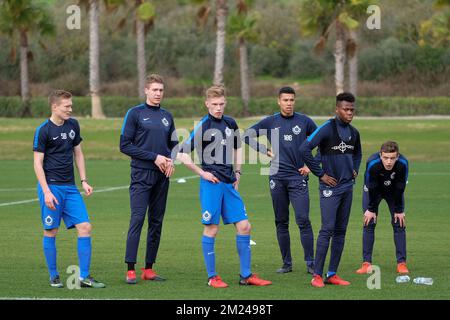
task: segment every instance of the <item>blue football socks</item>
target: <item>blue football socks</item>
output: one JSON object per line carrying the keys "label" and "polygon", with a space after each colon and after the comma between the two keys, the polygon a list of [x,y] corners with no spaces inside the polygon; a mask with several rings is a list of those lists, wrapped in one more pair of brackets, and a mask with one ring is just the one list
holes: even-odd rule
{"label": "blue football socks", "polygon": [[214,249],[215,239],[214,237],[210,237],[203,235],[202,238],[202,247],[204,259],[208,276],[208,278],[210,278],[216,275],[215,266],[215,254]]}
{"label": "blue football socks", "polygon": [[237,234],[236,237],[236,244],[239,257],[240,261],[240,273],[241,277],[246,278],[248,278],[251,274],[251,256],[250,239],[250,235],[241,235]]}
{"label": "blue football socks", "polygon": [[52,279],[59,275],[57,269],[57,265],[56,261],[57,257],[56,242],[56,238],[54,237],[50,237],[44,236],[43,239],[43,248],[49,273]]}
{"label": "blue football socks", "polygon": [[77,246],[79,262],[80,272],[80,279],[84,279],[89,276],[89,272],[91,259],[91,237],[78,237],[78,246]]}

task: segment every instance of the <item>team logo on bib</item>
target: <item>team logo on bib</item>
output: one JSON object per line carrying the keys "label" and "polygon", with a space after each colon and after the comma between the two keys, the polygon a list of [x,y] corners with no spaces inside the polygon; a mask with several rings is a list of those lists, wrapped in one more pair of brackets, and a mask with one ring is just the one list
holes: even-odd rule
{"label": "team logo on bib", "polygon": [[71,130],[69,133],[69,137],[73,140],[75,138],[75,134],[74,130]]}
{"label": "team logo on bib", "polygon": [[203,220],[207,222],[211,220],[211,214],[207,211],[205,211],[202,215]]}
{"label": "team logo on bib", "polygon": [[368,192],[369,190],[367,186],[365,184],[363,188],[364,192]]}
{"label": "team logo on bib", "polygon": [[274,189],[276,185],[274,181],[272,180],[270,180],[269,184],[271,189]]}
{"label": "team logo on bib", "polygon": [[296,135],[300,134],[301,130],[301,128],[297,125],[293,128],[292,129],[293,133]]}
{"label": "team logo on bib", "polygon": [[48,226],[51,226],[53,222],[53,220],[51,216],[47,216],[44,221],[46,222],[44,223]]}
{"label": "team logo on bib", "polygon": [[229,137],[230,137],[232,132],[230,128],[226,127],[225,132],[226,136]]}
{"label": "team logo on bib", "polygon": [[323,196],[328,198],[329,197],[333,194],[332,190],[323,190]]}
{"label": "team logo on bib", "polygon": [[166,127],[169,126],[169,123],[167,119],[165,117],[164,119],[163,117],[162,122]]}
{"label": "team logo on bib", "polygon": [[386,180],[385,182],[384,180],[384,185],[386,186],[390,186],[391,185],[391,181],[390,180]]}

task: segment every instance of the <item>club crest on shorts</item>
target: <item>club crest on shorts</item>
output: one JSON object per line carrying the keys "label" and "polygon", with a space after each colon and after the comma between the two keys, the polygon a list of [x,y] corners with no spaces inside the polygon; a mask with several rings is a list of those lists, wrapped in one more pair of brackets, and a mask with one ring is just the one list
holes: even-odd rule
{"label": "club crest on shorts", "polygon": [[165,117],[164,119],[163,117],[162,122],[166,127],[169,126],[169,123],[167,119]]}
{"label": "club crest on shorts", "polygon": [[363,188],[364,192],[368,192],[369,190],[367,186],[365,184]]}
{"label": "club crest on shorts", "polygon": [[270,180],[269,185],[270,185],[270,189],[274,189],[276,185],[274,181],[272,180]]}
{"label": "club crest on shorts", "polygon": [[384,180],[384,185],[386,186],[390,186],[391,185],[391,181],[390,180],[386,180],[385,182]]}
{"label": "club crest on shorts", "polygon": [[211,214],[206,210],[202,215],[203,220],[207,222],[211,220]]}
{"label": "club crest on shorts", "polygon": [[53,218],[51,216],[47,216],[44,221],[47,226],[51,226],[53,222]]}
{"label": "club crest on shorts", "polygon": [[324,197],[330,197],[333,193],[333,191],[331,190],[323,190],[323,191],[322,193]]}
{"label": "club crest on shorts", "polygon": [[296,135],[300,134],[301,130],[301,129],[297,124],[296,126],[292,128],[293,133]]}
{"label": "club crest on shorts", "polygon": [[74,140],[75,136],[75,134],[74,130],[71,130],[69,133],[69,135],[70,139]]}
{"label": "club crest on shorts", "polygon": [[230,128],[226,127],[225,129],[225,133],[227,137],[230,137],[232,132]]}

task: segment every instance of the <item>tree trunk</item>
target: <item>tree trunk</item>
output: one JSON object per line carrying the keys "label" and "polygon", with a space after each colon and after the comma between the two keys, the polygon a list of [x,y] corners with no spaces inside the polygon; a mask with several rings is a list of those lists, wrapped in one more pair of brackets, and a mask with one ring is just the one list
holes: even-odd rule
{"label": "tree trunk", "polygon": [[21,117],[32,117],[30,103],[29,83],[28,60],[28,41],[26,32],[22,31],[20,33],[20,72],[21,90],[22,104]]}
{"label": "tree trunk", "polygon": [[216,0],[216,11],[217,25],[216,42],[215,65],[213,84],[218,85],[223,84],[223,72],[224,64],[225,46],[225,42],[226,30],[225,32],[227,13],[227,0]]}
{"label": "tree trunk", "polygon": [[28,61],[28,41],[26,32],[22,31],[20,33],[20,64],[21,86],[21,92],[22,102],[28,101],[30,96],[29,93],[29,84]]}
{"label": "tree trunk", "polygon": [[240,69],[241,83],[241,94],[243,102],[243,112],[242,112],[244,116],[248,116],[249,114],[248,108],[250,99],[249,73],[248,60],[247,49],[245,39],[241,38],[239,40]]}
{"label": "tree trunk", "polygon": [[99,4],[97,0],[90,0],[89,3],[90,35],[90,41],[89,54],[90,62],[89,66],[90,78],[89,76],[90,84],[90,90],[92,107],[91,108],[92,117],[97,119],[101,118],[105,118],[102,108],[101,101],[99,93],[100,86],[99,55]]}
{"label": "tree trunk", "polygon": [[348,48],[348,56],[349,78],[349,89],[351,93],[355,96],[357,95],[358,75],[358,68],[357,45],[357,34],[355,30],[349,30],[348,35],[349,36],[347,48]]}
{"label": "tree trunk", "polygon": [[344,74],[345,56],[344,29],[342,25],[339,21],[336,21],[336,33],[335,54],[334,52],[335,60],[335,78],[336,94],[344,92]]}
{"label": "tree trunk", "polygon": [[146,71],[145,48],[145,26],[143,22],[137,18],[136,21],[136,26],[137,48],[137,61],[138,83],[138,94],[141,99],[145,99],[145,93],[144,91],[146,75]]}

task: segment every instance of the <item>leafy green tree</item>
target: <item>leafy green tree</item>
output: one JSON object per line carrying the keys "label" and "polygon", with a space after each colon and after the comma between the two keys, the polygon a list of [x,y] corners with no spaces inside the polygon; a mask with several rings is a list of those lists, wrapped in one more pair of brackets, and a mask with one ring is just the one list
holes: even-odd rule
{"label": "leafy green tree", "polygon": [[[32,54],[29,48],[29,38],[33,35],[42,36],[53,35],[55,32],[55,27],[53,23],[47,7],[42,1],[22,0],[4,0],[0,2],[0,32],[5,34],[10,37],[14,44],[18,40],[20,48],[20,68],[21,90],[21,96],[25,106],[23,114],[25,116],[30,115],[30,111],[28,102],[30,97],[28,62],[31,57],[32,59]],[[15,54],[15,45],[13,48],[13,57]]]}
{"label": "leafy green tree", "polygon": [[434,47],[448,47],[450,43],[450,0],[436,0],[434,4],[434,8],[436,11],[430,19],[426,20],[421,23],[419,32],[420,36],[419,45],[424,46],[428,44]]}

